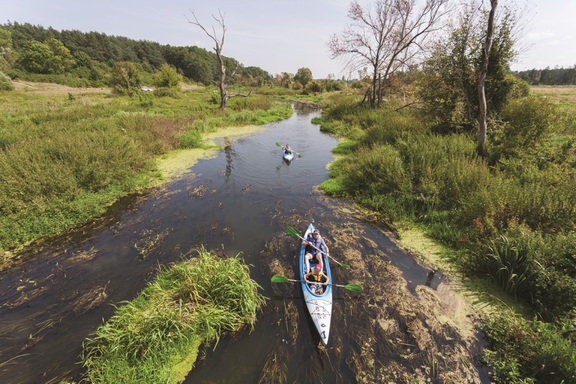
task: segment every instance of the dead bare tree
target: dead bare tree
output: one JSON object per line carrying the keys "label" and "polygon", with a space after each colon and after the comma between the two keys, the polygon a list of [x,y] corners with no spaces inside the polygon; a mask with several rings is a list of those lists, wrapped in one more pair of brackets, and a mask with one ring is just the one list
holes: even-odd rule
{"label": "dead bare tree", "polygon": [[226,30],[224,15],[219,11],[219,19],[212,15],[212,18],[217,22],[220,27],[221,32],[220,36],[212,25],[210,33],[198,20],[194,11],[190,10],[193,17],[193,21],[185,15],[189,23],[197,26],[213,41],[215,45],[213,48],[215,52],[220,71],[220,79],[212,81],[218,86],[220,94],[220,109],[226,109],[228,100],[233,97],[240,96],[246,97],[251,93],[245,94],[228,95],[228,86],[233,79],[239,66],[237,61],[235,67],[230,73],[227,73],[223,53],[222,55],[225,39]]}
{"label": "dead bare tree", "polygon": [[498,0],[490,0],[491,8],[489,14],[486,33],[486,36],[482,52],[482,60],[478,75],[478,86],[479,108],[479,127],[477,145],[477,154],[480,156],[485,156],[486,152],[485,146],[486,144],[487,126],[487,104],[485,92],[485,81],[488,70],[490,53],[493,39],[494,25],[494,21]]}
{"label": "dead bare tree", "polygon": [[416,9],[415,0],[375,0],[373,9],[369,6],[364,8],[355,0],[349,6],[348,17],[352,22],[340,36],[332,35],[328,43],[333,59],[342,56],[347,57],[346,67],[351,70],[360,70],[366,67],[370,67],[372,77],[371,84],[368,94],[368,105],[372,108],[376,108],[381,105],[383,86],[391,74],[411,63],[422,49],[424,41],[429,34],[435,31],[441,19],[448,11],[446,5],[449,0],[427,0],[421,9]]}

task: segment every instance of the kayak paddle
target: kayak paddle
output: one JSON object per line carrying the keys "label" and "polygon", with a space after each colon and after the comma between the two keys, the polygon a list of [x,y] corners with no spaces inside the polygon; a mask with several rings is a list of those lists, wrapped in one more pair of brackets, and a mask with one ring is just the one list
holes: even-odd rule
{"label": "kayak paddle", "polygon": [[[345,288],[350,291],[359,293],[362,292],[363,288],[358,284],[354,284],[352,283],[344,285],[327,283],[329,284],[325,284],[328,285]],[[298,282],[302,282],[302,280],[299,280],[289,279],[283,276],[279,275],[275,275],[271,277],[271,282],[276,283],[281,283],[292,282],[296,283]]]}
{"label": "kayak paddle", "polygon": [[[310,246],[314,248],[322,253],[331,259],[338,264],[338,266],[342,267],[343,268],[347,268],[349,267],[345,264],[341,263],[334,259],[333,257],[314,246],[310,244]],[[293,228],[287,225],[286,230],[289,234],[299,237],[299,238],[304,241],[308,241],[307,240],[300,236],[298,232]]]}

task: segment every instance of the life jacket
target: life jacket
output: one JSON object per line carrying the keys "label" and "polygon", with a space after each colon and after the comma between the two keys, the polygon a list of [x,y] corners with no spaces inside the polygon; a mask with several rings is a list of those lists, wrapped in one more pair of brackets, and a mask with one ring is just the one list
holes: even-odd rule
{"label": "life jacket", "polygon": [[[310,248],[312,249],[310,251],[310,252],[315,255],[321,251],[316,250],[319,249],[322,249],[321,246],[323,244],[323,240],[321,236],[319,235],[317,239],[312,236],[313,235],[308,235],[307,242],[311,243],[311,245],[315,246]],[[316,249],[314,247],[316,247]]]}
{"label": "life jacket", "polygon": [[308,276],[308,280],[311,281],[320,283],[324,281],[325,281],[326,278],[322,275],[319,273],[313,272],[312,274]]}

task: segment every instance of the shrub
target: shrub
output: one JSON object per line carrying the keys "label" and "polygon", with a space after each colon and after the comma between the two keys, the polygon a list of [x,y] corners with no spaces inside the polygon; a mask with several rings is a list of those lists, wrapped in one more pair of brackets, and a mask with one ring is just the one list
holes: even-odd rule
{"label": "shrub", "polygon": [[484,358],[495,370],[495,375],[498,383],[548,383],[553,384],[574,383],[576,379],[576,347],[571,340],[563,337],[556,326],[535,320],[529,321],[516,317],[498,316],[488,321],[485,331],[490,343],[489,352],[484,354]]}
{"label": "shrub", "polygon": [[0,91],[10,91],[15,89],[14,85],[11,80],[7,75],[0,71]]}

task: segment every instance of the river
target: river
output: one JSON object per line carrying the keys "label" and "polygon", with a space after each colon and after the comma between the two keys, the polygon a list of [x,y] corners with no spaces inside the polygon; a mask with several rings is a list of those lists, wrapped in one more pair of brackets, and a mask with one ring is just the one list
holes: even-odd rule
{"label": "river", "polygon": [[[307,318],[298,287],[293,285],[279,290],[270,284],[271,264],[281,264],[288,271],[295,271],[299,240],[286,234],[285,226],[290,225],[302,232],[310,221],[322,230],[351,224],[362,225],[365,237],[382,249],[386,259],[401,271],[411,292],[423,284],[434,289],[440,284],[441,275],[432,276],[411,257],[396,246],[381,230],[354,218],[347,218],[345,224],[315,187],[328,178],[327,164],[334,160],[330,150],[338,143],[335,138],[322,133],[310,120],[321,113],[314,109],[299,107],[291,118],[281,122],[268,124],[263,130],[243,136],[222,138],[217,141],[223,148],[214,158],[201,160],[184,175],[161,188],[133,195],[116,203],[102,219],[52,240],[24,256],[21,267],[1,274],[0,285],[0,383],[56,383],[65,378],[77,380],[82,370],[78,363],[83,341],[114,312],[114,306],[133,298],[154,278],[159,266],[173,263],[203,247],[243,258],[251,266],[252,276],[263,288],[262,293],[270,299],[252,331],[223,337],[215,348],[206,348],[185,383],[248,383],[267,382],[265,369],[273,376],[276,369],[283,372],[285,382],[305,382],[313,376],[322,382],[355,382],[356,375],[346,360],[348,341],[342,324],[348,308],[360,305],[354,294],[335,294],[336,303],[332,324],[334,335],[327,349],[320,351],[313,326]],[[288,144],[301,155],[289,163],[284,161],[277,143]],[[344,285],[353,276],[337,270],[334,278]],[[271,368],[271,356],[277,359],[285,354],[280,368]],[[290,326],[299,330],[297,337],[290,334]]]}

